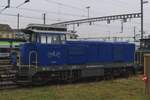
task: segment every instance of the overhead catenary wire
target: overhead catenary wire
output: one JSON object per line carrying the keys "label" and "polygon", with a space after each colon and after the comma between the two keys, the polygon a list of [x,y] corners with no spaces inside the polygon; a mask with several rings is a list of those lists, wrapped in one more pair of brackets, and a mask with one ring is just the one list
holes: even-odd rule
{"label": "overhead catenary wire", "polygon": [[8,4],[5,6],[4,7],[4,8],[0,10],[0,13],[2,13],[2,12],[10,7],[10,0],[8,0]]}
{"label": "overhead catenary wire", "polygon": [[[43,12],[41,13],[46,12],[49,14],[55,14],[60,15],[60,13],[51,11],[47,11],[35,9],[27,8],[18,8],[21,10],[31,11],[38,12]],[[61,15],[66,16],[71,16],[76,17],[74,16],[79,17],[87,17],[84,15],[80,15],[68,13],[64,12],[66,13],[61,12]],[[52,0],[45,0],[50,3],[51,2],[56,3],[54,4],[59,4],[65,6],[67,6],[67,4],[62,3]],[[68,5],[68,6],[76,9],[77,8],[78,9],[82,9],[77,7],[76,7]],[[13,8],[17,8],[15,7],[10,7]],[[119,7],[118,5],[117,7]]]}
{"label": "overhead catenary wire", "polygon": [[110,1],[112,1],[122,5],[122,4],[129,5],[131,3],[125,2],[125,0],[124,1],[120,0],[114,0],[116,1],[112,0]]}
{"label": "overhead catenary wire", "polygon": [[31,1],[29,0],[25,0],[25,1],[17,6],[15,7],[18,8],[27,3]]}
{"label": "overhead catenary wire", "polygon": [[[49,11],[39,9],[25,8],[21,7],[19,8],[13,7],[15,6],[10,6],[10,8],[15,9],[23,10],[32,12],[36,12],[40,13],[47,12],[45,13],[50,14],[59,15],[61,13],[61,15],[66,16],[79,17],[87,17],[85,15],[81,15],[69,13],[64,12],[66,13],[63,12],[57,13],[59,12]],[[4,7],[2,6],[0,6],[0,7]]]}
{"label": "overhead catenary wire", "polygon": [[[129,2],[126,2],[121,0],[93,0],[97,2],[105,2],[105,3],[108,3],[105,6],[109,6],[110,7],[110,6],[114,6],[115,8],[119,8],[119,9],[126,10],[127,11],[128,10],[129,11],[128,7],[126,6],[131,5]],[[110,10],[114,10],[115,13],[115,9],[105,9],[105,10],[110,11]],[[109,3],[111,1],[111,3]],[[134,7],[133,5],[132,7]],[[109,6],[109,5],[111,5]]]}
{"label": "overhead catenary wire", "polygon": [[[129,13],[129,10],[126,3],[122,3],[121,5],[121,2],[116,2],[119,0],[92,0],[93,1],[90,0],[88,1],[91,1],[91,3],[93,2],[97,4],[99,4],[108,3],[104,5],[108,7],[106,8],[110,7],[109,8],[111,7],[113,9],[104,9],[106,10],[102,9],[98,9],[100,10],[95,12],[96,11],[94,11],[98,16],[98,12],[99,13],[103,14],[102,13],[105,15],[110,15],[110,13],[107,12],[111,12],[111,14],[115,14],[119,14],[118,7],[119,9],[120,11],[120,9],[126,13]],[[86,2],[87,0],[80,0]],[[113,1],[110,3],[108,2]],[[131,11],[130,13],[132,13]]]}
{"label": "overhead catenary wire", "polygon": [[[65,13],[61,12],[57,13],[59,12],[47,11],[39,9],[25,8],[21,8],[23,7],[18,8],[14,7],[15,8],[11,7],[11,8],[20,10],[24,10],[33,12],[37,12],[43,14],[41,13],[46,12],[46,14],[51,14],[60,15],[69,16],[76,17],[74,16],[79,17],[87,17],[85,15],[81,15],[68,13],[64,12]],[[84,9],[74,6],[71,6],[73,5],[62,3],[60,0],[59,2],[54,0],[44,0],[50,3],[56,4],[62,6],[74,9],[80,10],[83,9],[81,10],[86,11],[84,7]],[[42,20],[41,15],[40,18],[39,17],[35,17],[22,15],[20,17],[29,19]],[[113,4],[115,4],[116,3],[116,5],[120,5],[119,4],[121,5],[121,3],[126,4],[128,3],[123,3],[126,1],[118,0],[117,0],[116,1],[115,0]],[[58,21],[58,19],[57,19],[51,19],[49,20]],[[122,6],[118,6],[116,7],[121,8],[122,8]],[[103,0],[106,1],[110,1],[108,0]],[[117,3],[117,2],[118,1],[120,2]],[[9,15],[8,12],[7,15]],[[110,0],[112,1],[114,0]]]}
{"label": "overhead catenary wire", "polygon": [[79,10],[81,11],[81,10],[85,12],[86,10],[85,9],[74,6],[67,4],[61,3],[63,2],[59,2],[52,0],[44,0],[47,2],[52,3],[66,7]]}
{"label": "overhead catenary wire", "polygon": [[[42,18],[38,17],[27,16],[23,15],[20,14],[20,17],[30,19],[42,20]],[[17,14],[4,13],[0,14],[4,16],[10,16],[17,17]],[[48,20],[54,21],[58,21],[56,19],[52,19],[48,18]]]}

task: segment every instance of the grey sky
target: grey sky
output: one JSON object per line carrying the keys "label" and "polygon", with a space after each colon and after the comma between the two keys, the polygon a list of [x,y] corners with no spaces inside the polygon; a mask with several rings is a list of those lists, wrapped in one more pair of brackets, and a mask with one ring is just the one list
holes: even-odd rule
{"label": "grey sky", "polygon": [[[109,15],[133,13],[134,12],[140,12],[140,0],[30,0],[31,2],[20,7],[19,9],[15,8],[11,8],[6,10],[0,14],[0,23],[4,23],[9,24],[14,28],[16,28],[17,19],[16,16],[7,16],[3,14],[10,14],[17,15],[19,12],[21,16],[25,16],[20,18],[21,27],[25,27],[27,24],[32,23],[43,23],[42,18],[42,13],[46,13],[46,19],[47,17],[46,23],[49,24],[57,22],[62,21],[77,19],[86,18],[87,14],[87,11],[86,6],[90,6],[90,17],[96,17]],[[92,36],[90,37],[103,36],[109,36],[107,35],[116,36],[132,36],[133,34],[133,27],[136,26],[137,28],[137,33],[140,29],[140,19],[133,19],[124,24],[124,33],[120,33],[121,29],[121,22],[119,21],[110,22],[112,23],[108,25],[107,26],[106,22],[98,22],[91,26],[87,25],[88,24],[81,25],[75,29],[77,30],[79,35],[83,37]],[[150,0],[148,0],[149,4],[145,4],[144,7],[144,15],[145,27],[144,27],[146,32],[150,32],[150,12]],[[26,0],[11,0],[11,7],[15,7]],[[0,9],[4,8],[2,6],[8,5],[7,4],[7,0],[0,0]],[[30,18],[33,17],[33,19]]]}

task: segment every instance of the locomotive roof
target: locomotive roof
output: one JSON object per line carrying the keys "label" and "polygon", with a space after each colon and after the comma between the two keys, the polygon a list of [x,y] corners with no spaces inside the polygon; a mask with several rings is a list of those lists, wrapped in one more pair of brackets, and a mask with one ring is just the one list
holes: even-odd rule
{"label": "locomotive roof", "polygon": [[26,27],[27,29],[33,27],[38,27],[51,28],[58,28],[61,29],[59,28],[63,29],[67,29],[68,28],[64,25],[54,25],[42,24],[30,24]]}
{"label": "locomotive roof", "polygon": [[39,31],[57,31],[66,32],[67,31],[67,27],[60,25],[62,26],[58,25],[60,26],[57,25],[53,26],[55,25],[51,25],[39,24],[30,24],[25,28],[29,30],[33,30],[36,31],[34,30]]}
{"label": "locomotive roof", "polygon": [[66,34],[70,32],[67,31],[67,27],[65,26],[64,26],[60,25],[62,26],[58,25],[60,26],[56,25],[58,26],[54,25],[56,26],[52,25],[38,24],[30,24],[25,28],[27,29],[22,30],[24,33],[29,34],[34,34],[32,33],[39,34]]}
{"label": "locomotive roof", "polygon": [[25,33],[26,34],[47,34],[58,35],[56,34],[60,35],[60,34],[64,35],[70,32],[66,32],[54,31],[44,31],[36,30],[32,30],[22,29],[21,31]]}

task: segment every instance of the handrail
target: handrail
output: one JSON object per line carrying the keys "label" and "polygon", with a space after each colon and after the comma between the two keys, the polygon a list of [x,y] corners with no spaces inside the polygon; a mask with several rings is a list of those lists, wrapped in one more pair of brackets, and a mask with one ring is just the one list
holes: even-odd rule
{"label": "handrail", "polygon": [[31,55],[34,54],[36,55],[36,63],[35,61],[36,67],[36,72],[38,67],[37,64],[38,63],[37,60],[38,60],[37,56],[37,54],[38,56],[37,51],[30,51],[29,54],[29,73],[31,69]]}

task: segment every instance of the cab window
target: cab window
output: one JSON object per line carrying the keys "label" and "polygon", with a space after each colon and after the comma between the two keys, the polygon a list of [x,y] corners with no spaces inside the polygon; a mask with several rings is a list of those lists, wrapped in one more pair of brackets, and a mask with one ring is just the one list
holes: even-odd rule
{"label": "cab window", "polygon": [[60,35],[54,35],[52,36],[53,38],[53,42],[51,43],[56,44],[60,44],[61,43],[60,39]]}
{"label": "cab window", "polygon": [[66,40],[66,36],[64,35],[60,35],[60,37],[62,44],[64,44]]}
{"label": "cab window", "polygon": [[[66,39],[65,35],[61,35],[57,34],[59,35],[47,34],[44,34],[40,35],[40,43],[45,44],[64,44],[66,40]],[[38,38],[37,41],[38,43]]]}
{"label": "cab window", "polygon": [[41,43],[46,44],[46,35],[41,35]]}
{"label": "cab window", "polygon": [[52,44],[52,37],[53,36],[49,35],[47,37],[47,44]]}

